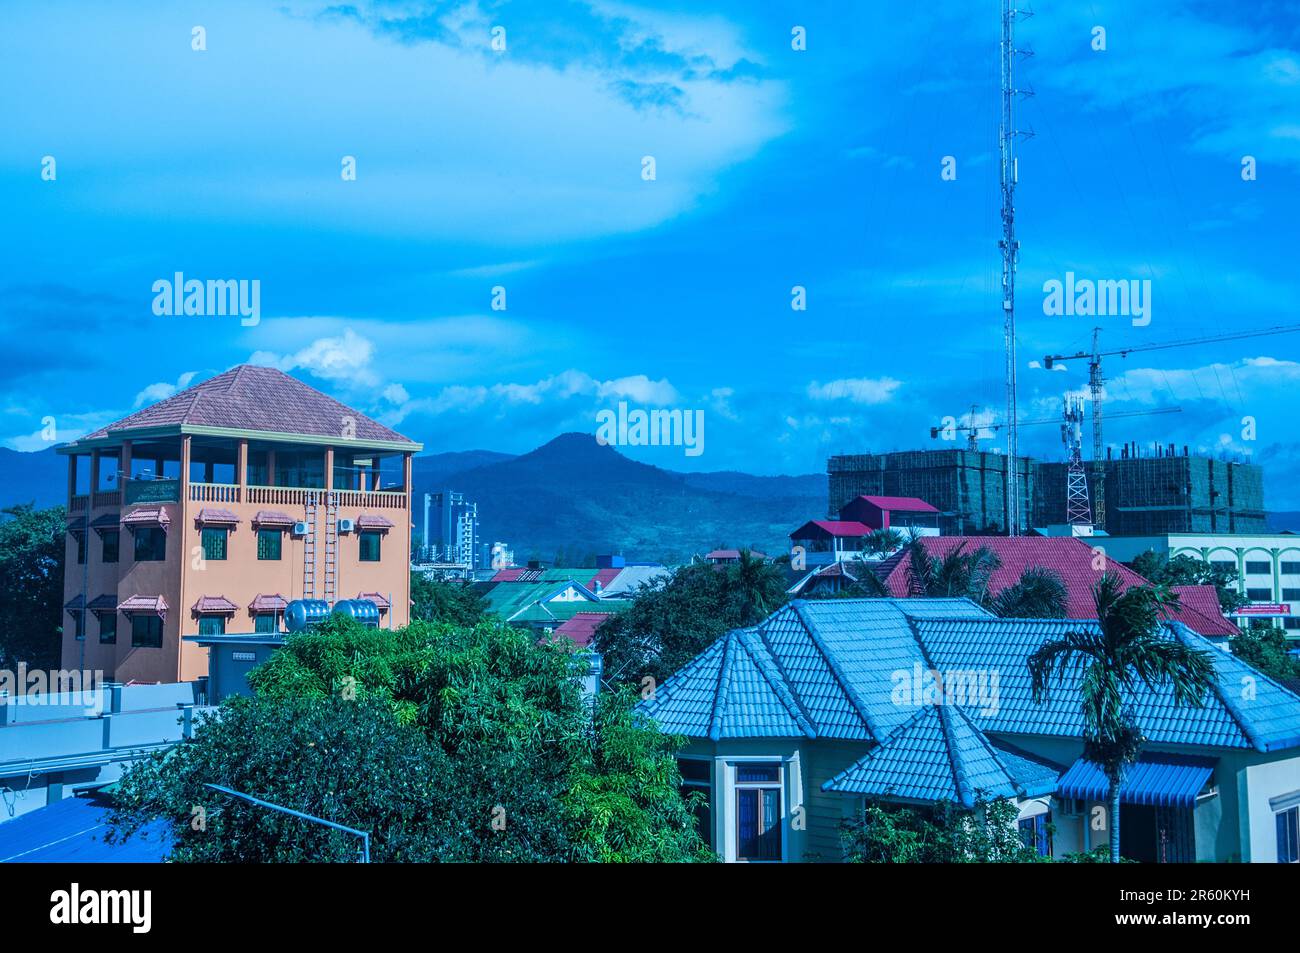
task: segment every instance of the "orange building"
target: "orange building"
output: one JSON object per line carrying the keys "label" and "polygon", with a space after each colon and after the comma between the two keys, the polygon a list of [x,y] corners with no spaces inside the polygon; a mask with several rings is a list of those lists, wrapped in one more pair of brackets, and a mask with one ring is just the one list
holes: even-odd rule
{"label": "orange building", "polygon": [[190,635],[281,631],[284,605],[295,599],[371,599],[381,608],[381,626],[402,626],[408,621],[411,512],[411,458],[422,446],[278,370],[243,364],[59,448],[68,458],[68,524],[62,664],[65,669],[100,670],[117,681],[168,682],[191,680],[207,673],[207,649],[182,639]]}

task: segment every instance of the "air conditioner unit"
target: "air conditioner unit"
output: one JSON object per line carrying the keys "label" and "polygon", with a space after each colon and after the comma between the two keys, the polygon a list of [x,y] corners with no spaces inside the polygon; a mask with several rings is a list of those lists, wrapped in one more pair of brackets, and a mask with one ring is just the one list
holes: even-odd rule
{"label": "air conditioner unit", "polygon": [[338,532],[345,534],[353,532],[354,528],[354,522],[352,519],[340,518],[337,523]]}
{"label": "air conditioner unit", "polygon": [[308,532],[308,524],[304,521],[300,521],[293,524],[292,535],[297,536],[306,536]]}

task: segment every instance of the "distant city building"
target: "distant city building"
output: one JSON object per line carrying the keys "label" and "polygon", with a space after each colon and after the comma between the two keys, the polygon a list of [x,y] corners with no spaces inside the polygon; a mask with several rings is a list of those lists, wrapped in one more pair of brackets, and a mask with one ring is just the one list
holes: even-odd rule
{"label": "distant city building", "polygon": [[294,599],[342,600],[381,593],[386,625],[404,626],[409,616],[411,458],[422,446],[276,369],[243,364],[93,432],[57,450],[68,457],[68,512],[62,664],[65,669],[100,670],[118,681],[171,682],[195,680],[208,672],[207,650],[184,636],[277,632],[285,606]]}
{"label": "distant city building", "polygon": [[1239,589],[1251,602],[1236,618],[1243,629],[1254,619],[1270,619],[1284,628],[1291,639],[1300,640],[1300,536],[1288,533],[1228,534],[1171,533],[1145,536],[1110,537],[1104,542],[1107,552],[1124,561],[1130,561],[1149,550],[1170,558],[1186,555],[1211,564],[1218,564],[1236,571]]}
{"label": "distant city building", "polygon": [[479,548],[477,504],[466,499],[463,493],[449,489],[424,495],[423,529],[418,556],[420,562],[460,565],[469,569],[484,568]]}

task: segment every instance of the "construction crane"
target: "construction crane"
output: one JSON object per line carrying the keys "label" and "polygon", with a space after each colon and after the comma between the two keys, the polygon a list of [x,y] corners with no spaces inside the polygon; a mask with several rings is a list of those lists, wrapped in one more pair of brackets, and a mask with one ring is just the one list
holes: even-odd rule
{"label": "construction crane", "polygon": [[[931,439],[955,439],[955,435],[959,433],[966,435],[967,449],[973,452],[979,451],[978,440],[991,435],[1006,427],[1006,423],[973,424],[980,405],[972,405],[967,424],[962,424],[949,417],[938,426],[929,427]],[[1182,412],[1182,407],[1162,407],[1149,410],[1131,411],[1110,415],[1114,418],[1145,416],[1178,413]],[[1018,421],[1019,427],[1062,423],[1062,417],[1056,417]],[[989,434],[981,433],[985,431],[993,432]]]}
{"label": "construction crane", "polygon": [[1093,329],[1091,350],[1068,355],[1051,355],[1044,357],[1042,366],[1049,371],[1060,361],[1088,359],[1089,363],[1089,387],[1091,402],[1093,441],[1092,465],[1094,478],[1093,520],[1098,529],[1105,528],[1105,491],[1103,421],[1103,391],[1104,379],[1101,358],[1115,356],[1125,357],[1132,353],[1206,344],[1287,333],[1300,332],[1300,323],[1186,339],[1133,346],[1106,351],[1100,350],[1100,328]]}

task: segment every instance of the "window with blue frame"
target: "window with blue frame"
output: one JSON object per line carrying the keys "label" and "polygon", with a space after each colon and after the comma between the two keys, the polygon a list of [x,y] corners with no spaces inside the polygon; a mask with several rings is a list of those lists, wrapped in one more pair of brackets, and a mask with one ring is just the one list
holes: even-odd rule
{"label": "window with blue frame", "polygon": [[735,764],[736,817],[736,855],[738,860],[768,862],[782,861],[782,821],[781,790],[782,766],[778,763],[763,763],[744,762]]}
{"label": "window with blue frame", "polygon": [[1021,819],[1018,823],[1020,836],[1025,846],[1035,850],[1040,857],[1052,857],[1052,848],[1049,828],[1050,822],[1050,812]]}
{"label": "window with blue frame", "polygon": [[117,613],[99,613],[99,642],[102,644],[116,644]]}
{"label": "window with blue frame", "polygon": [[1275,819],[1277,842],[1277,855],[1279,863],[1300,863],[1300,805],[1280,812],[1275,815]]}

